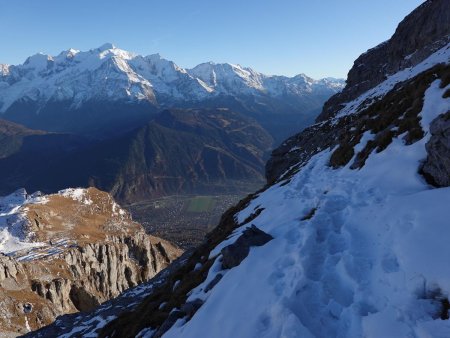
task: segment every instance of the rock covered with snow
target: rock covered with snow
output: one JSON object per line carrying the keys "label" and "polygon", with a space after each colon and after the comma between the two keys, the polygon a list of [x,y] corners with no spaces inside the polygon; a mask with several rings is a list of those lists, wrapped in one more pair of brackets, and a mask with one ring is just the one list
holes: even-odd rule
{"label": "rock covered with snow", "polygon": [[25,214],[26,205],[30,203],[41,204],[46,202],[46,198],[41,196],[38,194],[30,195],[22,188],[7,196],[0,197],[0,252],[6,254],[16,251],[28,248],[38,247],[43,245],[43,243],[33,241],[35,240],[34,232],[29,230],[28,221]]}

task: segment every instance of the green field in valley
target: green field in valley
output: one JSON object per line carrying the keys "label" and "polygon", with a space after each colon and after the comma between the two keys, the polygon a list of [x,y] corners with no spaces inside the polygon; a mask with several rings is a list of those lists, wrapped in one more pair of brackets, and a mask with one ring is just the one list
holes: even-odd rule
{"label": "green field in valley", "polygon": [[208,212],[212,211],[215,205],[215,199],[211,196],[197,196],[195,197],[190,199],[188,203],[187,210],[189,212],[199,213],[202,212]]}

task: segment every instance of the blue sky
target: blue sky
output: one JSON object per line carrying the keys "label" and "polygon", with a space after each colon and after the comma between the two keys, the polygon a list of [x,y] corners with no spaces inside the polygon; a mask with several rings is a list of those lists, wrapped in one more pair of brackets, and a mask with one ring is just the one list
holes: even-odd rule
{"label": "blue sky", "polygon": [[224,1],[210,0],[121,0],[0,0],[0,63],[20,64],[30,55],[40,52],[54,55],[65,49],[72,48],[85,50],[97,47],[108,41],[123,49],[130,50],[144,55],[158,53],[183,67],[190,67],[206,61],[238,63],[268,74],[292,75],[304,73],[315,78],[328,76],[345,77],[355,58],[364,51],[389,38],[402,18],[424,0],[229,0]]}

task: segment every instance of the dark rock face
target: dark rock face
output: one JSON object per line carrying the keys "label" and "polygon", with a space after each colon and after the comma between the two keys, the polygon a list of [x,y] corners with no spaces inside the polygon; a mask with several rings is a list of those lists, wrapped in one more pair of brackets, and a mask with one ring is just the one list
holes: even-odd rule
{"label": "dark rock face", "polygon": [[347,84],[344,90],[330,98],[325,104],[322,111],[316,121],[323,121],[333,116],[341,109],[343,104],[354,99],[364,92],[370,89],[385,80],[387,76],[395,73],[402,69],[418,64],[434,52],[447,44],[450,40],[450,0],[428,0],[416,9],[401,22],[393,36],[387,41],[361,55],[355,62],[348,74]]}
{"label": "dark rock face", "polygon": [[434,185],[439,187],[450,186],[450,111],[445,114],[442,114],[431,123],[430,128],[431,137],[429,141],[426,145],[428,156],[422,168],[422,172],[429,182]]}
{"label": "dark rock face", "polygon": [[225,269],[229,269],[239,265],[249,254],[250,247],[255,246],[262,246],[274,238],[272,236],[264,232],[255,226],[253,225],[246,229],[243,233],[236,241],[236,242],[226,247],[221,250],[221,254],[223,255],[222,262],[222,267]]}
{"label": "dark rock face", "polygon": [[274,182],[280,178],[282,174],[289,170],[293,171],[298,170],[298,165],[306,162],[314,155],[323,149],[328,148],[335,144],[338,136],[338,128],[326,122],[325,123],[312,125],[299,134],[293,136],[287,140],[280,146],[278,148],[274,149],[270,158],[266,164],[265,172],[267,181],[269,184]]}
{"label": "dark rock face", "polygon": [[206,286],[205,291],[206,292],[207,292],[214,288],[215,285],[222,279],[223,275],[224,274],[218,273],[212,281]]}
{"label": "dark rock face", "polygon": [[192,318],[199,308],[203,305],[203,301],[199,299],[194,300],[186,303],[182,306],[180,310],[175,310],[170,313],[168,317],[156,332],[151,336],[154,338],[159,338],[163,336],[176,322],[179,318],[184,318],[188,320]]}

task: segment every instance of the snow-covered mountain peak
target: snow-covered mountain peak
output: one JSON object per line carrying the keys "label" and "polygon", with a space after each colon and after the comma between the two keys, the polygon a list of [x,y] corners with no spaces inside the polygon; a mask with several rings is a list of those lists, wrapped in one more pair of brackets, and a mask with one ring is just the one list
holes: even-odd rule
{"label": "snow-covered mountain peak", "polygon": [[155,53],[153,54],[152,54],[145,56],[145,60],[146,59],[152,62],[157,62],[163,60],[168,61],[164,59],[163,59],[161,55],[159,53]]}
{"label": "snow-covered mountain peak", "polygon": [[79,50],[72,48],[68,48],[70,49],[61,52],[56,58],[59,59],[65,58],[66,59],[70,59],[74,58],[76,54],[80,53],[80,50]]}
{"label": "snow-covered mountain peak", "polygon": [[0,74],[1,76],[5,76],[9,74],[9,67],[11,67],[7,64],[0,64]]}
{"label": "snow-covered mountain peak", "polygon": [[200,79],[209,86],[215,89],[216,91],[224,93],[231,92],[240,92],[249,93],[255,90],[262,92],[267,91],[262,81],[264,76],[250,68],[240,66],[240,65],[228,63],[221,63],[205,62],[189,70],[189,73]]}
{"label": "snow-covered mountain peak", "polygon": [[[105,44],[96,50],[100,51],[99,56],[101,59],[111,57],[118,57],[125,60],[130,60],[136,57],[138,55],[137,54],[118,48],[113,45],[109,44]],[[103,48],[106,46],[111,46],[111,48]]]}
{"label": "snow-covered mountain peak", "polygon": [[23,65],[25,69],[26,68],[31,68],[37,70],[41,70],[47,68],[49,65],[49,61],[53,61],[53,60],[52,56],[42,53],[37,53],[27,58]]}
{"label": "snow-covered mountain peak", "polygon": [[104,44],[97,48],[100,52],[101,52],[112,49],[116,49],[116,46],[111,43],[104,43]]}
{"label": "snow-covered mountain peak", "polygon": [[[314,81],[315,80],[302,73],[293,77],[292,80],[300,81],[306,83],[310,83],[311,85]],[[321,81],[324,79],[319,80]]]}
{"label": "snow-covered mountain peak", "polygon": [[186,74],[187,72],[185,69],[177,65],[172,61],[168,60],[164,58],[158,53],[154,54],[148,55],[144,57],[138,57],[141,58],[150,65],[154,74],[159,76],[162,78],[165,76],[172,76],[176,73]]}

